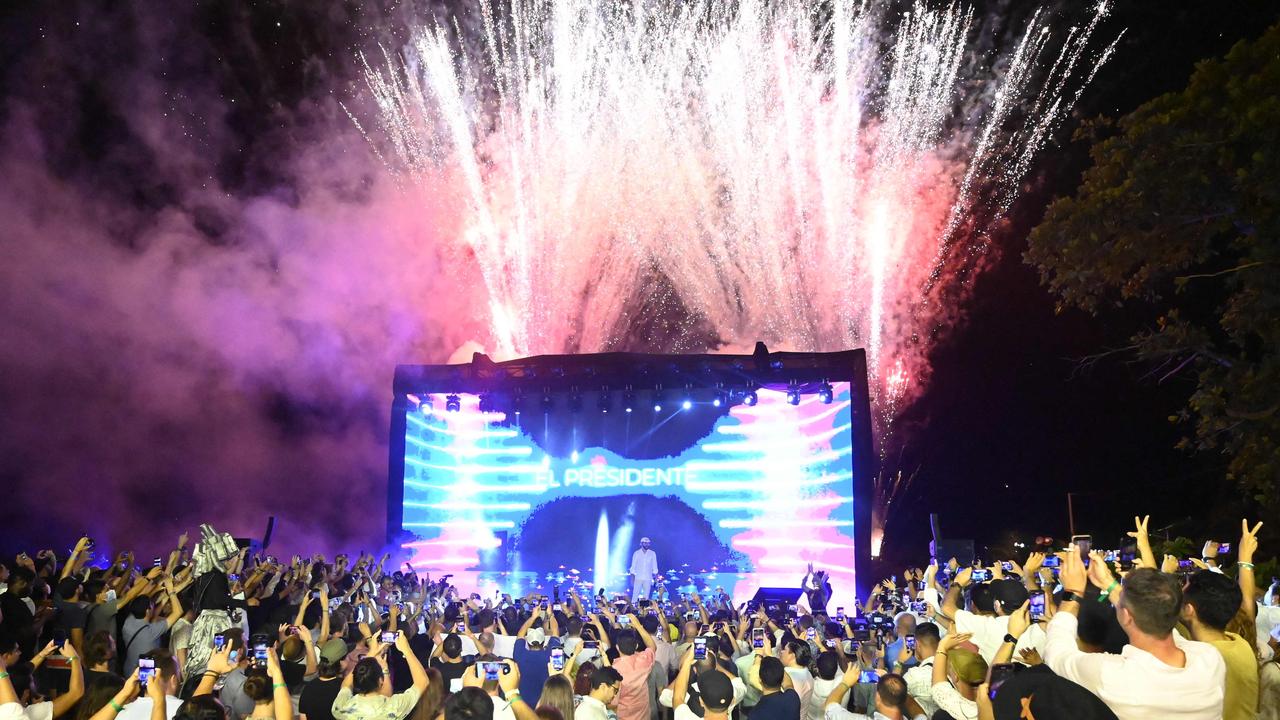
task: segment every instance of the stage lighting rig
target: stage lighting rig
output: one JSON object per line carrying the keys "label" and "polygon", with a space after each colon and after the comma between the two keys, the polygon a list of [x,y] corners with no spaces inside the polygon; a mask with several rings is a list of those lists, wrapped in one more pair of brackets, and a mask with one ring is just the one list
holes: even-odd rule
{"label": "stage lighting rig", "polygon": [[554,408],[554,399],[549,390],[544,390],[541,403],[544,414],[549,414]]}
{"label": "stage lighting rig", "polygon": [[608,413],[611,405],[611,396],[608,388],[606,387],[601,389],[598,400],[598,408],[601,413]]}
{"label": "stage lighting rig", "polygon": [[568,398],[568,406],[570,411],[574,413],[579,413],[582,409],[583,405],[581,396],[575,387]]}
{"label": "stage lighting rig", "polygon": [[787,393],[787,400],[788,404],[795,406],[800,403],[801,393],[799,386],[793,383],[789,387]]}
{"label": "stage lighting rig", "polygon": [[834,395],[834,391],[832,387],[828,382],[824,381],[819,388],[818,395],[821,402],[828,405],[833,402]]}
{"label": "stage lighting rig", "polygon": [[449,412],[459,412],[461,408],[460,397],[456,394],[451,394],[446,397],[445,409]]}
{"label": "stage lighting rig", "polygon": [[629,388],[624,391],[622,400],[625,413],[631,413],[636,405],[636,396],[633,390]]}
{"label": "stage lighting rig", "polygon": [[712,405],[717,408],[729,406],[731,403],[731,399],[730,394],[719,388],[715,393]]}
{"label": "stage lighting rig", "polygon": [[660,387],[653,391],[653,408],[654,412],[661,412],[663,404],[663,393]]}
{"label": "stage lighting rig", "polygon": [[755,406],[758,402],[758,397],[754,389],[748,389],[743,398],[743,404],[749,407]]}

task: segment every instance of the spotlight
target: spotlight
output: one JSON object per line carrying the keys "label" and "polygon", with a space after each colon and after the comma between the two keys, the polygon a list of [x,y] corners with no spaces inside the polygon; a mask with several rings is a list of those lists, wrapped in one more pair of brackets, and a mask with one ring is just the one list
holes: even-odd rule
{"label": "spotlight", "polygon": [[483,393],[479,395],[478,404],[478,408],[481,413],[490,413],[496,411],[496,404],[492,395],[488,393]]}
{"label": "spotlight", "polygon": [[629,413],[632,412],[636,402],[635,392],[629,389],[623,393],[623,405],[625,412]]}
{"label": "spotlight", "polygon": [[749,407],[757,405],[758,401],[758,396],[754,390],[748,390],[743,399],[744,404]]}
{"label": "spotlight", "polygon": [[431,415],[431,408],[429,403],[424,402],[419,405],[420,412],[425,415]]}
{"label": "spotlight", "polygon": [[682,410],[690,410],[692,407],[692,402],[687,399],[682,402]]}
{"label": "spotlight", "polygon": [[446,402],[445,407],[448,412],[459,412],[461,408],[460,401],[460,397],[456,394],[451,394],[446,397]]}
{"label": "spotlight", "polygon": [[787,394],[787,402],[794,406],[800,404],[801,393],[799,387],[795,385],[789,387]]}
{"label": "spotlight", "polygon": [[728,406],[730,404],[731,400],[730,394],[722,390],[717,390],[712,401],[713,406],[717,408]]}
{"label": "spotlight", "polygon": [[598,408],[601,413],[609,413],[611,403],[610,400],[610,394],[607,387],[600,392],[598,399]]}
{"label": "spotlight", "polygon": [[659,412],[662,410],[663,392],[659,389],[655,389],[653,393],[653,408],[654,412]]}
{"label": "spotlight", "polygon": [[832,386],[828,383],[824,381],[820,387],[818,395],[823,404],[832,404],[834,395]]}

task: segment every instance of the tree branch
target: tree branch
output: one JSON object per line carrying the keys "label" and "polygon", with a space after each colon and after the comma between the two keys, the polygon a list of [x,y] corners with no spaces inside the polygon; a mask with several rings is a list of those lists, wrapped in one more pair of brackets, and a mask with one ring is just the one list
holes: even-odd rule
{"label": "tree branch", "polygon": [[1211,273],[1205,273],[1174,277],[1176,283],[1184,283],[1192,279],[1207,279],[1241,271],[1255,267],[1266,265],[1266,261],[1256,261],[1231,268]]}

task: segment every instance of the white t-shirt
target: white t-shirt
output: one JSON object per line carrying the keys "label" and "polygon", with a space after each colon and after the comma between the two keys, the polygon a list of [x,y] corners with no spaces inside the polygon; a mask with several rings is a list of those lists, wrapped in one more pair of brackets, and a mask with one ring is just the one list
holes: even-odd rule
{"label": "white t-shirt", "polygon": [[903,675],[907,688],[908,694],[918,702],[926,715],[931,718],[938,709],[938,705],[932,698],[932,677],[934,658],[930,656],[920,664],[907,670]]}
{"label": "white t-shirt", "polygon": [[[742,700],[746,691],[746,686],[740,678],[736,677],[731,677],[731,683],[733,690],[733,697],[729,710],[730,713]],[[673,691],[670,687],[666,687],[661,692],[659,696],[659,702],[662,706],[670,708],[672,705],[674,697]],[[690,687],[693,691],[698,691],[698,683],[692,683]],[[688,693],[686,693],[686,705],[688,700]]]}
{"label": "white t-shirt", "polygon": [[1259,604],[1255,620],[1256,632],[1256,645],[1259,649],[1260,659],[1264,661],[1272,659],[1273,654],[1269,642],[1271,629],[1280,623],[1280,606],[1269,606]]}
{"label": "white t-shirt", "polygon": [[25,707],[16,702],[0,704],[0,720],[53,720],[52,707],[52,702],[46,701],[30,705]]}
{"label": "white t-shirt", "polygon": [[1121,720],[1144,720],[1151,718],[1178,720],[1221,720],[1223,713],[1226,667],[1222,655],[1212,644],[1185,640],[1174,630],[1173,640],[1186,657],[1184,668],[1168,666],[1148,652],[1126,644],[1121,654],[1085,653],[1079,650],[1076,642],[1078,623],[1076,615],[1059,611],[1049,623],[1047,644],[1043,656],[1045,663],[1057,674],[1081,685],[1102,699]]}
{"label": "white t-shirt", "polygon": [[802,712],[808,707],[813,695],[814,681],[813,676],[807,668],[798,668],[786,667],[786,672],[790,676],[796,692],[800,700],[800,705]]}
{"label": "white t-shirt", "polygon": [[[124,710],[117,715],[117,720],[150,720],[153,703],[150,697],[142,696],[124,706]],[[166,696],[166,717],[172,720],[183,701],[179,698],[171,696]]]}
{"label": "white t-shirt", "polygon": [[[980,616],[965,610],[957,610],[955,618],[955,630],[956,634],[972,633],[971,641],[979,648],[979,653],[988,664],[992,663],[1008,631],[1009,616]],[[1032,624],[1019,638],[1013,654],[1013,662],[1021,662],[1020,652],[1025,649],[1032,648],[1043,655],[1046,638],[1045,632],[1039,624]]]}
{"label": "white t-shirt", "polygon": [[[806,706],[808,720],[822,720],[825,716],[825,705],[830,694],[840,685],[842,678],[838,675],[833,680],[826,680],[819,677],[813,677],[810,701]],[[843,707],[846,703],[848,698],[847,690],[842,696],[839,705]]]}

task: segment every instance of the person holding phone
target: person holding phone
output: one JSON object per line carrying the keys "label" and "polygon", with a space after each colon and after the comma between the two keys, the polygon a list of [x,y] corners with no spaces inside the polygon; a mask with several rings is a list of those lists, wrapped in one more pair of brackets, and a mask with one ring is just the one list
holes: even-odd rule
{"label": "person holding phone", "polygon": [[413,711],[428,683],[427,673],[410,646],[407,637],[402,633],[397,635],[395,646],[404,657],[412,677],[412,685],[402,693],[392,694],[391,680],[387,666],[386,653],[390,646],[378,642],[376,638],[370,640],[370,654],[358,662],[344,680],[333,705],[333,716],[338,720],[403,720]]}
{"label": "person holding phone", "polygon": [[647,720],[650,714],[651,704],[648,681],[651,670],[656,661],[656,642],[634,614],[623,616],[629,619],[629,628],[616,632],[615,641],[619,656],[613,663],[613,667],[623,678],[620,692],[616,701],[618,720]]}
{"label": "person holding phone", "polygon": [[521,628],[514,643],[512,656],[521,669],[521,692],[526,701],[536,706],[542,687],[548,676],[547,666],[550,659],[551,651],[562,647],[555,615],[540,605]]}
{"label": "person holding phone", "polygon": [[123,711],[117,716],[117,720],[152,720],[155,703],[163,701],[165,710],[165,717],[171,720],[183,702],[178,693],[182,679],[176,657],[165,648],[157,648],[143,655],[141,659],[149,660],[154,669],[149,679],[144,682],[144,696],[124,707]]}

